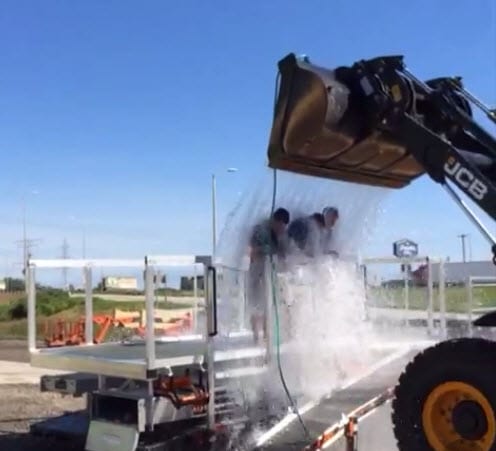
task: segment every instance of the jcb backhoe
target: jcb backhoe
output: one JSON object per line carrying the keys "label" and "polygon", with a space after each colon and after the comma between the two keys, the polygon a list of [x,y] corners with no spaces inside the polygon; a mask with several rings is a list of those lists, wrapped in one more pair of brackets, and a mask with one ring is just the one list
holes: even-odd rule
{"label": "jcb backhoe", "polygon": [[[402,188],[425,174],[442,187],[469,217],[488,241],[496,264],[496,240],[454,189],[453,185],[464,193],[492,218],[496,219],[496,139],[474,119],[473,109],[478,108],[496,125],[496,111],[486,107],[465,89],[460,77],[442,77],[422,82],[407,69],[402,56],[385,56],[357,62],[351,65],[328,69],[312,64],[308,58],[290,54],[279,62],[277,97],[268,150],[268,161],[271,168],[354,183],[395,188]],[[478,338],[460,338],[441,342],[421,352],[405,369],[396,386],[392,418],[399,451],[496,450],[496,342]],[[478,320],[480,325],[496,326],[494,314]]]}

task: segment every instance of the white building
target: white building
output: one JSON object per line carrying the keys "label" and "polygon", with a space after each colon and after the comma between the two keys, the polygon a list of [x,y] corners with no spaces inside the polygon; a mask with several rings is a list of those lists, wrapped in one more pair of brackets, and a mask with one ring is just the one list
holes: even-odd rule
{"label": "white building", "polygon": [[137,290],[138,286],[137,277],[115,276],[108,276],[103,279],[102,283],[104,290]]}
{"label": "white building", "polygon": [[[447,262],[444,264],[445,278],[446,284],[451,285],[457,285],[465,283],[469,277],[496,277],[496,266],[490,261],[473,261],[469,262]],[[427,265],[422,265],[412,273],[412,279],[417,282],[422,283],[427,283]],[[439,283],[439,277],[440,265],[437,263],[432,263],[432,279],[434,284]]]}

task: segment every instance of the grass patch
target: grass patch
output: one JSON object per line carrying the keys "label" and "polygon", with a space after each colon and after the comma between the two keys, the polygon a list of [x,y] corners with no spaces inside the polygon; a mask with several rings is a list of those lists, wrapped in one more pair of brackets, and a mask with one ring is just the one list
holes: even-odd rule
{"label": "grass patch", "polygon": [[[395,308],[404,308],[404,288],[374,288],[369,291],[369,304],[373,306]],[[468,310],[468,297],[466,287],[456,287],[446,287],[445,292],[447,311],[460,313]],[[479,308],[496,307],[496,287],[475,287],[473,290],[473,308]],[[409,287],[409,308],[413,309],[426,310],[428,303],[428,295],[426,287]],[[435,287],[433,291],[434,303],[434,310],[439,312],[439,289]]]}
{"label": "grass patch", "polygon": [[[38,338],[42,338],[47,320],[54,320],[58,319],[75,320],[84,315],[85,305],[84,297],[71,296],[64,291],[55,289],[45,289],[37,291],[36,308]],[[25,338],[27,334],[27,300],[25,294],[20,294],[19,298],[6,303],[0,304],[0,338]],[[93,311],[94,315],[103,314],[112,314],[115,309],[130,311],[145,309],[145,300],[117,301],[93,297]],[[162,301],[155,304],[158,309],[182,309],[191,307],[189,303],[166,302]]]}

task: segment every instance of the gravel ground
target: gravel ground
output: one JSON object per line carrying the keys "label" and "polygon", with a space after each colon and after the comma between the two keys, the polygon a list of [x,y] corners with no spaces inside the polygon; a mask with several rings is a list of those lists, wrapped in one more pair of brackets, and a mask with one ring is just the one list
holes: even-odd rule
{"label": "gravel ground", "polygon": [[[59,395],[48,393],[41,393],[38,385],[0,385],[0,450],[11,451],[82,451],[84,447],[80,444],[69,443],[65,441],[55,440],[45,437],[37,437],[29,434],[29,428],[31,424],[46,418],[58,416],[68,411],[75,411],[84,408],[85,402],[84,398],[63,397]],[[1,340],[0,345],[0,360],[20,362],[28,362],[29,358],[26,341],[20,340]]]}
{"label": "gravel ground", "polygon": [[63,397],[59,395],[46,393],[40,393],[38,386],[15,385],[1,385],[0,390],[0,450],[13,451],[82,451],[82,446],[77,444],[54,440],[44,437],[36,437],[29,434],[29,425],[44,418],[56,416],[68,411],[78,410],[84,407],[85,400],[81,398]]}
{"label": "gravel ground", "polygon": [[0,360],[20,362],[29,362],[29,355],[27,343],[25,340],[0,340]]}

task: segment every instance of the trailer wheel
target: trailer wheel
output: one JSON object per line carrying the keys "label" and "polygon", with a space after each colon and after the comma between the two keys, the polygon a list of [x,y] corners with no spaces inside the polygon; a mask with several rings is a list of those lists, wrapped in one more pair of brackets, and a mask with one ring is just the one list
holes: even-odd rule
{"label": "trailer wheel", "polygon": [[496,361],[496,343],[478,338],[462,338],[442,342],[421,352],[406,367],[397,384],[392,405],[392,420],[399,451],[433,450],[438,451],[496,451]]}

